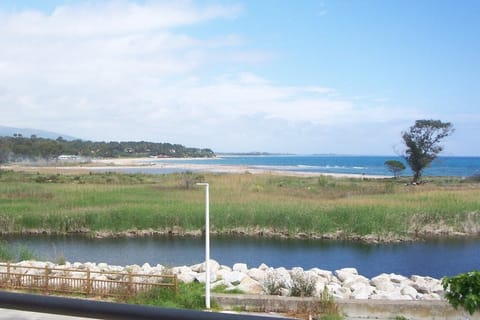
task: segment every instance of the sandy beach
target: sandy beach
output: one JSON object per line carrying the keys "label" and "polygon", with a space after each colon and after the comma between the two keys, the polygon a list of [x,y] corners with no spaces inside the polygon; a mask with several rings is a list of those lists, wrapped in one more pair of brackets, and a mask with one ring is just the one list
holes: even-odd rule
{"label": "sandy beach", "polygon": [[[236,173],[267,174],[303,177],[328,176],[340,178],[358,178],[379,179],[390,178],[389,176],[337,173],[305,172],[282,170],[271,170],[252,166],[238,165],[227,165],[188,163],[191,158],[111,158],[107,159],[92,159],[91,162],[79,165],[72,165],[65,163],[61,165],[9,164],[1,167],[1,169],[10,170],[32,172],[75,174],[83,173],[93,171],[109,171],[145,168],[152,169],[159,169],[177,171],[189,171],[219,173]],[[185,163],[177,161],[185,159]],[[175,163],[170,161],[175,159]],[[195,160],[200,160],[196,157]]]}

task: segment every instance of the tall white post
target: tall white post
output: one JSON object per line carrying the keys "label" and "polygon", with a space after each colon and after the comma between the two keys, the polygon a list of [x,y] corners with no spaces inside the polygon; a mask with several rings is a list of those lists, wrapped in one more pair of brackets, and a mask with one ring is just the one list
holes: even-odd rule
{"label": "tall white post", "polygon": [[197,183],[197,185],[205,186],[205,270],[206,274],[205,293],[205,304],[207,309],[210,309],[210,262],[209,264],[210,258],[210,248],[209,215],[209,183]]}

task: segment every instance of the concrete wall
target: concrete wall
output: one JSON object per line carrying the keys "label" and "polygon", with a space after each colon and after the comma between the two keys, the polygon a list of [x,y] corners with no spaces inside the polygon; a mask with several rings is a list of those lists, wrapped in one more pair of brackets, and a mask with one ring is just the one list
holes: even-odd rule
{"label": "concrete wall", "polygon": [[[445,301],[402,301],[380,300],[336,300],[340,313],[344,315],[346,319],[356,320],[365,319],[393,319],[401,316],[411,320],[448,320],[461,319],[480,320],[480,312],[472,316],[461,310],[455,310]],[[247,311],[262,312],[282,312],[287,313],[304,312],[315,308],[315,303],[318,302],[318,298],[304,298],[258,295],[228,294],[212,294],[212,299],[220,306],[225,309],[239,309]]]}

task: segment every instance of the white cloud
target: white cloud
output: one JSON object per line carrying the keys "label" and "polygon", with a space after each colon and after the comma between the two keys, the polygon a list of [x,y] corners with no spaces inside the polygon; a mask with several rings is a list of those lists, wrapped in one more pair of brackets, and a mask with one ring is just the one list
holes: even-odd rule
{"label": "white cloud", "polygon": [[[140,140],[167,141],[197,146],[211,147],[217,150],[242,151],[256,150],[302,152],[335,152],[354,153],[368,139],[372,152],[391,153],[391,140],[396,141],[401,128],[420,116],[417,111],[388,107],[385,100],[367,101],[343,96],[333,88],[312,85],[304,86],[279,85],[249,70],[249,65],[272,60],[276,53],[244,48],[244,36],[231,33],[199,38],[177,27],[196,26],[220,19],[232,19],[241,14],[242,8],[237,6],[198,6],[193,2],[153,2],[142,5],[131,2],[112,1],[59,7],[49,14],[31,11],[0,13],[0,106],[2,113],[2,125],[47,129],[92,140]],[[382,136],[372,134],[371,130],[387,132]]]}

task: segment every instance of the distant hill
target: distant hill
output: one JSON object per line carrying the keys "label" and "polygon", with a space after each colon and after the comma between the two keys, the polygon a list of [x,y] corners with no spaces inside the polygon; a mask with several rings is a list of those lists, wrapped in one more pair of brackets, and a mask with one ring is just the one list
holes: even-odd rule
{"label": "distant hill", "polygon": [[54,140],[61,136],[65,140],[74,140],[79,139],[68,135],[59,133],[42,130],[37,129],[23,128],[19,128],[4,126],[0,126],[0,136],[5,136],[10,137],[16,134],[20,134],[24,137],[28,138],[35,134],[38,138],[52,139]]}

